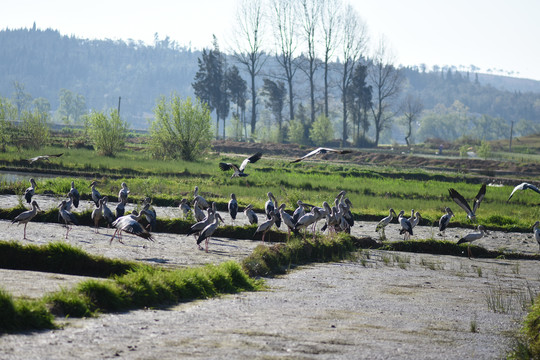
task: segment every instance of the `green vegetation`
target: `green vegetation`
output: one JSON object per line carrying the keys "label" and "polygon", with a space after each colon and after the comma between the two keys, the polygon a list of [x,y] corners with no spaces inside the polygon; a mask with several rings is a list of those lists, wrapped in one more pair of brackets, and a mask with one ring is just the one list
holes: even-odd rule
{"label": "green vegetation", "polygon": [[108,156],[114,156],[125,148],[125,141],[127,137],[128,128],[128,124],[120,119],[119,113],[115,110],[110,111],[108,116],[102,112],[94,111],[87,117],[86,122],[88,133],[94,145],[95,150],[101,155]]}

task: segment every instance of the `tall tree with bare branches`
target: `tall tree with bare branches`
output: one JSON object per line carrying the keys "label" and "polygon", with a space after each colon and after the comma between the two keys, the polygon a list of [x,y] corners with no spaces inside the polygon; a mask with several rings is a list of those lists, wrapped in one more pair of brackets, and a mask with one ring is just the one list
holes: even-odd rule
{"label": "tall tree with bare branches", "polygon": [[324,44],[323,49],[324,57],[323,61],[324,73],[324,112],[326,117],[329,118],[329,86],[328,79],[330,68],[330,63],[338,45],[340,37],[339,34],[339,27],[343,12],[342,0],[327,0],[323,2],[321,12],[321,30]]}
{"label": "tall tree with bare branches", "polygon": [[383,39],[381,39],[377,49],[373,58],[369,74],[369,78],[373,88],[373,100],[371,105],[371,109],[374,121],[375,129],[375,146],[378,146],[381,132],[386,128],[390,126],[391,121],[394,116],[392,109],[393,102],[400,93],[403,80],[403,76],[399,70],[392,63],[392,57],[388,54],[388,50]]}
{"label": "tall tree with bare branches", "polygon": [[412,125],[416,120],[419,116],[423,110],[423,104],[420,98],[416,97],[412,94],[408,94],[405,99],[402,106],[404,110],[404,114],[407,128],[407,132],[405,138],[407,146],[411,146]]}
{"label": "tall tree with bare branches", "polygon": [[301,14],[301,24],[300,28],[301,37],[306,46],[303,58],[304,60],[301,68],[308,78],[309,82],[310,96],[310,126],[315,120],[315,73],[317,69],[316,38],[317,30],[319,22],[322,3],[322,0],[299,0],[301,6],[300,10]]}
{"label": "tall tree with bare branches", "polygon": [[272,15],[272,27],[274,30],[274,36],[277,50],[276,55],[276,60],[283,69],[285,73],[285,78],[288,87],[289,101],[289,120],[294,120],[294,106],[293,79],[297,69],[295,58],[295,52],[297,48],[296,21],[298,2],[289,0],[272,0],[270,4]]}
{"label": "tall tree with bare branches", "polygon": [[340,47],[342,60],[341,73],[341,80],[340,87],[342,94],[342,146],[345,146],[348,136],[348,107],[347,103],[349,98],[347,94],[353,79],[354,69],[357,64],[362,58],[362,54],[365,49],[367,41],[367,34],[365,25],[353,7],[350,4],[345,7],[341,24],[340,31],[342,35]]}
{"label": "tall tree with bare branches", "polygon": [[251,135],[253,136],[255,132],[257,115],[257,99],[256,78],[265,63],[266,57],[263,49],[264,19],[262,0],[241,0],[236,15],[236,22],[237,26],[235,39],[236,45],[234,52],[235,59],[246,68],[251,80]]}

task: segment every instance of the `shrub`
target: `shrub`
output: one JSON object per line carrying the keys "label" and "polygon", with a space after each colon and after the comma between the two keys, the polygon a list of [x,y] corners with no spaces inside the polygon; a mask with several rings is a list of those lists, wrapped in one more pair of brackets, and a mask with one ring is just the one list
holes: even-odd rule
{"label": "shrub", "polygon": [[112,110],[108,116],[101,112],[94,111],[86,118],[86,124],[89,136],[92,140],[95,149],[99,154],[107,156],[115,156],[120,151],[124,149],[128,128],[128,124],[120,119],[120,116],[116,110]]}

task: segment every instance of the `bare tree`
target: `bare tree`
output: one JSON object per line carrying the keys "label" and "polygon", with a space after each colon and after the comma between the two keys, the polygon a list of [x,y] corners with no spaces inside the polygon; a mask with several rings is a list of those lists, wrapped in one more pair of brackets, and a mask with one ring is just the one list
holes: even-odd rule
{"label": "bare tree", "polygon": [[266,59],[262,46],[263,42],[264,24],[263,19],[264,15],[262,1],[260,0],[242,0],[237,10],[236,19],[237,26],[235,39],[236,43],[236,47],[234,51],[234,56],[239,63],[244,65],[250,76],[251,82],[251,104],[252,108],[251,115],[251,135],[255,134],[256,120],[257,91],[255,85],[256,78],[264,64]]}
{"label": "bare tree", "polygon": [[[317,69],[316,44],[316,37],[317,27],[319,22],[322,0],[300,0],[302,17],[301,15],[301,36],[307,47],[306,51],[304,55],[305,62],[301,68],[303,72],[307,75],[309,81],[310,93],[310,126],[315,120],[315,73]],[[307,127],[305,131],[309,131]]]}
{"label": "bare tree", "polygon": [[391,108],[393,102],[401,90],[401,86],[403,81],[403,77],[400,71],[392,63],[392,57],[387,54],[387,49],[383,39],[381,39],[377,50],[372,60],[371,70],[369,73],[369,78],[373,88],[373,100],[371,106],[371,110],[373,115],[375,128],[375,146],[378,146],[381,132],[389,126],[394,115]]}
{"label": "bare tree", "polygon": [[321,25],[324,47],[323,46],[324,58],[323,60],[324,64],[324,106],[325,116],[329,117],[328,93],[329,89],[328,78],[330,62],[338,45],[339,39],[339,27],[343,8],[341,0],[328,0],[323,2],[321,13]]}
{"label": "bare tree", "polygon": [[408,94],[405,99],[403,105],[405,120],[406,120],[407,132],[405,139],[407,146],[411,145],[412,125],[417,118],[423,110],[423,104],[419,98],[412,95],[413,94]]}
{"label": "bare tree", "polygon": [[342,58],[341,77],[341,82],[340,86],[342,94],[342,146],[345,146],[348,136],[347,117],[348,119],[348,108],[347,103],[348,99],[347,92],[353,79],[354,69],[357,63],[361,58],[362,54],[365,49],[367,41],[366,28],[364,24],[352,6],[349,3],[345,8],[340,29],[342,34],[341,45],[340,45]]}
{"label": "bare tree", "polygon": [[297,69],[294,53],[297,47],[297,38],[295,28],[295,23],[297,11],[296,9],[298,2],[289,0],[272,0],[270,5],[274,16],[272,18],[275,40],[277,49],[276,60],[283,69],[285,73],[285,79],[287,83],[289,96],[289,119],[294,120],[294,106],[293,79]]}

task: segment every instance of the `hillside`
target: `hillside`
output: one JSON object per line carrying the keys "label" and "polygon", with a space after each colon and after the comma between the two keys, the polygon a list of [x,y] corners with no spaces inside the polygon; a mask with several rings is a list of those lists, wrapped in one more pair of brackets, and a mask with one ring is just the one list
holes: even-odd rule
{"label": "hillside", "polygon": [[[177,91],[183,97],[193,95],[192,83],[198,67],[197,59],[201,56],[200,52],[178,47],[167,39],[159,40],[152,46],[133,41],[89,40],[65,36],[54,30],[25,29],[0,31],[0,46],[4,55],[0,58],[0,97],[13,98],[15,82],[21,84],[28,96],[34,99],[45,98],[51,105],[52,112],[58,108],[60,89],[67,89],[84,97],[87,109],[103,110],[117,107],[120,96],[122,116],[136,129],[146,128],[157,98]],[[417,69],[402,68],[407,83],[403,91],[414,94],[421,99],[426,110],[433,109],[439,104],[449,107],[457,100],[466,106],[472,114],[483,114],[504,119],[507,123],[524,119],[529,121],[540,122],[538,117],[540,98],[540,81],[527,80],[490,75],[463,74],[449,70],[440,73],[421,72]],[[295,104],[308,104],[308,92],[304,74],[299,70],[295,85]],[[341,116],[339,87],[335,86],[330,89],[332,111],[335,117]],[[269,56],[258,80],[262,84],[262,79],[276,73],[279,68],[276,64],[274,58]],[[322,101],[322,71],[317,72],[317,101]],[[338,73],[332,73],[330,83],[338,83]],[[228,65],[235,64],[233,57],[227,57]],[[259,105],[259,112],[264,107],[262,100]]]}

